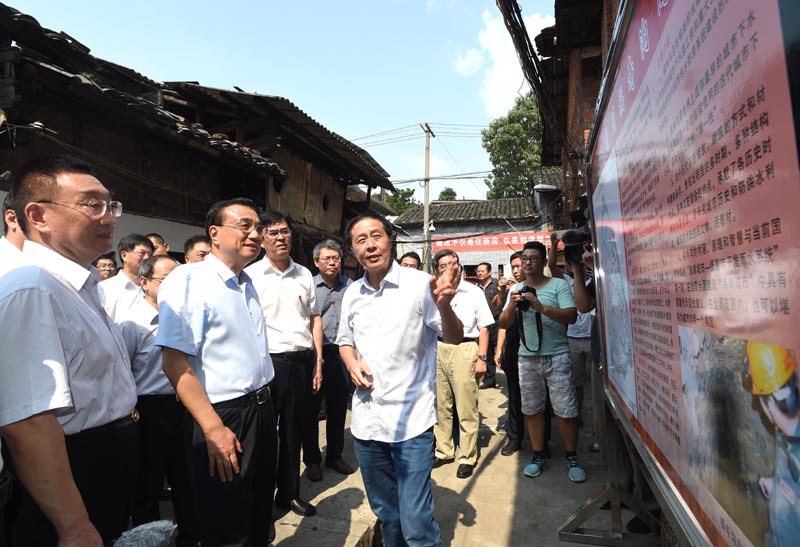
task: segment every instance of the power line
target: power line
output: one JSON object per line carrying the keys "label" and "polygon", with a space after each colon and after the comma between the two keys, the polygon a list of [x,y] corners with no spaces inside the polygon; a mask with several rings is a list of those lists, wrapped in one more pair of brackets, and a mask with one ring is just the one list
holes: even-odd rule
{"label": "power line", "polygon": [[359,145],[363,148],[367,148],[370,147],[409,141],[413,140],[417,140],[424,137],[424,135],[411,135],[413,136],[400,137],[389,139],[376,141],[368,143],[363,143]]}
{"label": "power line", "polygon": [[402,127],[381,132],[377,133],[356,138],[348,139],[353,142],[366,139],[373,137],[384,135],[400,131],[407,130],[410,128],[416,128],[419,124],[414,124]]}

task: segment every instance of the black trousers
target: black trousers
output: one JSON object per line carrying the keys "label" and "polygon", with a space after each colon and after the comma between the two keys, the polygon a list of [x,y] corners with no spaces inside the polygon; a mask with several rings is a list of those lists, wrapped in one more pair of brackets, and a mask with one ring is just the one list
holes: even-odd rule
{"label": "black trousers", "polygon": [[323,380],[322,387],[318,393],[312,395],[310,410],[307,414],[307,419],[303,437],[303,461],[306,465],[311,464],[319,464],[321,460],[321,454],[319,446],[319,428],[318,415],[324,398],[326,406],[326,436],[327,440],[326,463],[331,464],[341,458],[344,445],[344,431],[348,400],[350,396],[349,378],[344,365],[340,360],[338,346],[330,344],[323,346]]}
{"label": "black trousers", "polygon": [[489,332],[489,343],[487,351],[486,372],[483,378],[483,383],[490,386],[494,386],[496,383],[496,365],[494,359],[494,355],[496,350],[498,327],[498,323],[496,322],[488,328]]}
{"label": "black trousers", "polygon": [[[137,423],[131,422],[121,426],[108,429],[96,428],[65,437],[66,446],[73,477],[87,510],[90,520],[97,530],[106,546],[110,546],[128,527],[139,463],[140,443],[140,431]],[[55,546],[58,542],[56,530],[17,478],[7,514],[10,537],[9,544],[13,546]]]}
{"label": "black trousers", "polygon": [[310,409],[312,392],[311,376],[316,359],[312,350],[302,354],[271,354],[275,372],[275,378],[272,383],[272,401],[278,425],[279,444],[277,472],[277,489],[275,500],[279,505],[285,505],[299,496],[300,484],[300,458],[304,429]]}
{"label": "black trousers", "polygon": [[186,450],[195,502],[195,509],[203,547],[212,546],[237,546],[246,547],[267,545],[267,538],[271,527],[275,476],[277,437],[275,420],[268,389],[262,387],[264,395],[259,404],[251,394],[232,400],[213,404],[214,408],[223,422],[237,437],[244,451],[239,456],[240,473],[229,482],[221,481],[217,471],[213,478],[209,474],[207,446],[203,432],[188,412],[184,412],[184,430]]}
{"label": "black trousers", "polygon": [[506,346],[502,357],[503,369],[506,375],[508,391],[508,411],[507,432],[508,442],[514,444],[521,445],[525,437],[526,426],[525,417],[522,413],[518,361],[519,337],[516,329],[509,329],[507,333]]}
{"label": "black trousers", "polygon": [[195,545],[199,540],[191,484],[185,453],[183,428],[184,408],[174,395],[144,395],[139,397],[137,406],[140,416],[139,422],[142,438],[141,463],[140,471],[136,486],[132,519],[134,525],[160,520],[159,503],[165,477],[169,483],[172,501],[179,534],[176,541],[176,546]]}
{"label": "black trousers", "polygon": [[0,547],[6,547],[5,509],[6,504],[11,495],[13,480],[6,466],[0,469]]}

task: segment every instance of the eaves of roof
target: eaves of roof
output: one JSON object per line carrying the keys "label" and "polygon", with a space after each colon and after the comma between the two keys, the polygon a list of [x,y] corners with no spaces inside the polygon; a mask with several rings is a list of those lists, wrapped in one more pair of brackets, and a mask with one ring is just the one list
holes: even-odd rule
{"label": "eaves of roof", "polygon": [[[492,200],[471,200],[435,201],[430,204],[430,220],[436,223],[448,224],[452,223],[485,222],[511,220],[525,220],[536,221],[539,217],[531,197],[523,197]],[[394,222],[400,226],[409,227],[423,224],[424,209],[422,205],[414,205],[401,214]]]}

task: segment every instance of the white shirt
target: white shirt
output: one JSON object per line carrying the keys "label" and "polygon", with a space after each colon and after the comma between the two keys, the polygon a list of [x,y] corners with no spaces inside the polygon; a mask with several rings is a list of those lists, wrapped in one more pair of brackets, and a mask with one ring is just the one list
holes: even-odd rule
{"label": "white shirt", "polygon": [[269,354],[266,329],[259,301],[250,277],[243,271],[238,277],[212,253],[204,261],[182,265],[173,270],[159,287],[159,326],[155,342],[157,346],[173,348],[186,354],[190,365],[204,388],[212,404],[233,399],[255,391],[270,382],[274,376],[274,368]]}
{"label": "white shirt", "polygon": [[22,252],[16,247],[5,237],[0,237],[0,276],[19,265],[23,260]]}
{"label": "white shirt", "polygon": [[343,298],[337,345],[354,346],[358,359],[368,365],[373,374],[373,387],[368,390],[356,390],[353,398],[351,432],[357,439],[390,442],[404,441],[419,435],[436,423],[436,342],[442,331],[440,315],[429,289],[430,276],[417,270],[402,267],[393,262],[378,290],[370,286],[365,277],[351,284]]}
{"label": "white shirt", "polygon": [[116,323],[120,326],[128,352],[138,395],[160,395],[175,394],[174,389],[162,369],[161,348],[154,344],[159,322],[158,310],[145,300],[144,295],[141,291],[128,308],[117,310]]}
{"label": "white shirt", "polygon": [[476,286],[462,279],[459,283],[454,296],[451,302],[451,306],[455,314],[463,324],[464,338],[478,338],[480,333],[480,329],[492,325],[495,321],[487,302],[483,291]]}
{"label": "white shirt", "polygon": [[112,320],[116,320],[116,315],[119,309],[129,307],[133,301],[140,293],[140,287],[133,282],[121,269],[116,275],[99,283],[99,291],[101,303]]}
{"label": "white shirt", "polygon": [[98,271],[93,267],[88,270],[48,248],[27,240],[22,253],[32,265],[21,267],[9,272],[0,279],[0,317],[5,318],[0,333],[0,368],[0,426],[16,422],[44,411],[53,410],[65,434],[74,434],[130,415],[136,404],[136,391],[124,342],[117,326],[104,314],[97,296]]}
{"label": "white shirt", "polygon": [[270,350],[274,353],[305,350],[314,348],[310,322],[311,316],[320,314],[317,306],[315,285],[312,275],[308,269],[296,263],[290,258],[288,267],[282,272],[278,271],[266,257],[247,267],[245,271],[251,278],[258,294],[267,328]]}
{"label": "white shirt", "polygon": [[[576,323],[568,325],[567,332],[568,337],[581,338],[591,338],[591,316],[595,314],[594,309],[591,312],[587,313],[578,312],[578,317]],[[568,283],[574,295],[574,279],[568,275],[564,275],[563,279]],[[587,286],[591,280],[587,278],[586,282]]]}

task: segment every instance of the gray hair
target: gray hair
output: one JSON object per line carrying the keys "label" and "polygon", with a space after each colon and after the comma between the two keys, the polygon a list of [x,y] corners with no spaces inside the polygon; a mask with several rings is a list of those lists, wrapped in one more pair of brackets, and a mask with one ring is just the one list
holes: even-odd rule
{"label": "gray hair", "polygon": [[319,260],[321,250],[324,248],[335,251],[339,254],[340,258],[343,258],[343,251],[341,245],[335,241],[331,239],[327,239],[322,241],[315,246],[313,250],[313,258],[315,262]]}

